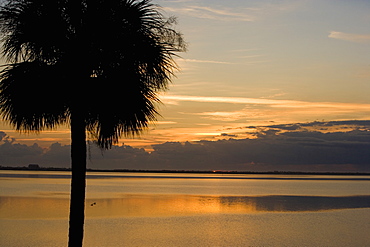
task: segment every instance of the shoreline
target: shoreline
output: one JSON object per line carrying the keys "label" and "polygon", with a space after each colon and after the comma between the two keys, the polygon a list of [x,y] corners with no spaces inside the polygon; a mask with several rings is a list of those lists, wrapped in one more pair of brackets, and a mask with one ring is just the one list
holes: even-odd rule
{"label": "shoreline", "polygon": [[[139,170],[131,169],[87,169],[87,172],[114,172],[129,173],[133,172],[138,173],[174,173],[174,174],[178,173],[199,174],[247,174],[278,175],[331,175],[336,176],[340,175],[347,176],[370,176],[370,172],[318,172],[296,171],[267,171],[263,172],[255,171],[227,171],[219,170],[215,171],[203,170],[143,170],[137,169]],[[0,166],[0,170],[30,171],[64,171],[68,172],[71,171],[71,168],[58,168],[48,167],[30,168],[25,166],[23,167],[6,167]]]}

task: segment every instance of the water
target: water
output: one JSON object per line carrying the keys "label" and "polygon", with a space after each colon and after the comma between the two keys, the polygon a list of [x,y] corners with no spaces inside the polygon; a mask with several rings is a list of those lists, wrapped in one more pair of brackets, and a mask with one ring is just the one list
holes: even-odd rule
{"label": "water", "polygon": [[[86,217],[84,245],[89,247],[120,246],[353,246],[370,246],[370,176],[312,176],[256,175],[184,174],[126,173],[89,173],[87,183]],[[0,171],[0,246],[46,246],[55,247],[67,245],[69,196],[70,185],[69,172]]]}

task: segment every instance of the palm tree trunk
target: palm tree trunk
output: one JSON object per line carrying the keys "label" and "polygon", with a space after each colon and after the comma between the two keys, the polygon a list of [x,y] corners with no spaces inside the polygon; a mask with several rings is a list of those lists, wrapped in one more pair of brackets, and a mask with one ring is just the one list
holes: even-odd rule
{"label": "palm tree trunk", "polygon": [[86,176],[86,139],[85,124],[84,119],[80,116],[82,115],[72,111],[71,116],[71,153],[72,173],[71,186],[70,205],[69,228],[69,238],[68,247],[81,247],[83,243],[84,224],[85,212],[85,198]]}

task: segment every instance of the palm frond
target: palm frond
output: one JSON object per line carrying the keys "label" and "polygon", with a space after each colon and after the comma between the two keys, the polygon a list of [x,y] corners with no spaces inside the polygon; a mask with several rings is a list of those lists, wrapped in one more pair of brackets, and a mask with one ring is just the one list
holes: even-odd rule
{"label": "palm frond", "polygon": [[23,62],[6,66],[0,74],[0,113],[6,121],[9,121],[17,130],[26,131],[33,131],[37,132],[46,129],[52,129],[58,125],[65,123],[68,117],[68,111],[65,102],[65,93],[59,88],[60,82],[58,76],[60,74],[56,68],[37,62]]}
{"label": "palm frond", "polygon": [[[94,69],[94,83],[89,83],[90,88],[93,84],[96,89],[88,90],[90,99],[88,107],[91,119],[88,125],[91,135],[97,139],[97,143],[103,148],[107,148],[116,143],[121,135],[136,135],[146,128],[149,122],[155,120],[157,115],[156,104],[160,102],[156,95],[157,91],[166,90],[177,68],[173,58],[176,52],[184,51],[186,46],[182,39],[182,35],[171,28],[175,21],[173,18],[165,19],[149,0],[141,1],[125,0],[107,1],[101,0],[100,5],[94,6],[99,10],[99,14],[104,17],[100,19],[91,18],[91,23],[86,24],[96,27],[96,31],[93,35],[91,52],[95,55],[90,58],[97,58],[89,61]],[[116,32],[109,32],[110,27]],[[113,18],[105,18],[106,15]],[[93,102],[98,102],[97,106]]]}
{"label": "palm frond", "polygon": [[53,63],[60,57],[69,35],[68,33],[70,29],[68,21],[64,18],[62,1],[54,1],[56,0],[46,1],[18,0],[8,1],[6,5],[0,8],[0,24],[1,36],[3,44],[3,54],[9,63],[16,63],[22,61],[32,61],[36,60]]}

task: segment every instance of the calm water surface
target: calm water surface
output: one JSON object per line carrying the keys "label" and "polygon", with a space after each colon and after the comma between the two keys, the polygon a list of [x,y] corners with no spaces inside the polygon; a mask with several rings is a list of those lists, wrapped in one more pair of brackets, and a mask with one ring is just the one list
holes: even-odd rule
{"label": "calm water surface", "polygon": [[[87,188],[85,235],[84,245],[93,247],[116,246],[370,246],[370,176],[329,176],[253,175],[185,174],[127,173],[88,173]],[[67,245],[70,173],[62,172],[0,171],[0,246],[46,246],[55,247]]]}

